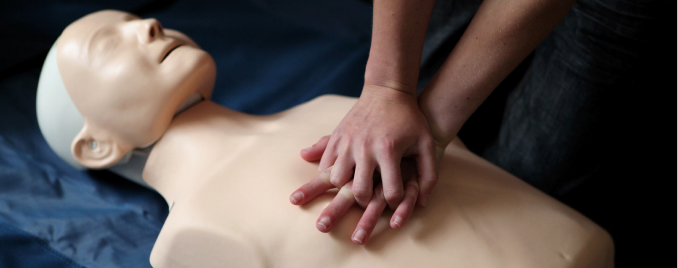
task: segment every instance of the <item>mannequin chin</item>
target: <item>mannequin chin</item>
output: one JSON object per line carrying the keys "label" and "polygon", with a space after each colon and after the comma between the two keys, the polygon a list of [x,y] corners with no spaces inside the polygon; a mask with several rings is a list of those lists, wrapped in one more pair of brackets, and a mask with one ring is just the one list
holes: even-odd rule
{"label": "mannequin chin", "polygon": [[[323,96],[281,113],[265,116],[249,115],[233,111],[209,101],[216,73],[213,59],[183,34],[165,29],[155,20],[141,20],[125,12],[104,11],[91,14],[71,24],[60,37],[45,63],[38,91],[38,113],[41,130],[52,147],[62,158],[66,147],[72,160],[66,161],[92,168],[129,167],[125,176],[137,176],[143,168],[143,182],[160,193],[172,206],[149,259],[154,267],[542,267],[613,267],[613,244],[607,232],[583,216],[465,149],[457,140],[446,149],[440,162],[439,181],[425,208],[415,211],[406,225],[397,230],[388,229],[389,213],[382,215],[366,246],[350,243],[350,237],[363,210],[354,206],[329,234],[322,234],[315,229],[315,220],[337,192],[330,192],[301,207],[289,205],[288,194],[317,175],[317,165],[300,160],[298,151],[331,132],[353,105],[356,99],[336,96]],[[49,116],[60,109],[70,112],[64,124],[54,124]],[[115,167],[122,160],[128,163]]]}

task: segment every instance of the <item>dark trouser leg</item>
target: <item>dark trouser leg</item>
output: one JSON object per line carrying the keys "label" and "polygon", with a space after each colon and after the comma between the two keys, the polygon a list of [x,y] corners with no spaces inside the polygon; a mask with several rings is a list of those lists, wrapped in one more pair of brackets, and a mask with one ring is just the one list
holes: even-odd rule
{"label": "dark trouser leg", "polygon": [[631,137],[619,138],[626,132],[621,126],[615,125],[622,109],[629,109],[619,102],[629,101],[628,93],[639,88],[646,81],[645,69],[657,66],[646,66],[657,54],[652,47],[653,35],[658,19],[656,6],[647,1],[640,4],[624,1],[605,1],[586,0],[578,2],[554,31],[537,49],[529,70],[521,83],[509,97],[499,136],[484,154],[487,159],[540,189],[555,196],[561,196],[595,174],[606,159],[615,158],[610,149]]}

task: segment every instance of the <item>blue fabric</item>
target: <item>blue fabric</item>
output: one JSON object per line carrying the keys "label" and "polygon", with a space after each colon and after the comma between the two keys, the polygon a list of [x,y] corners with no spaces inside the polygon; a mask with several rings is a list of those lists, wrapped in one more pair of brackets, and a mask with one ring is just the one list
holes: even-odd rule
{"label": "blue fabric", "polygon": [[45,241],[5,223],[0,222],[0,252],[21,252],[21,254],[4,254],[0,255],[0,262],[5,267],[21,268],[40,267],[68,268],[77,267],[82,267],[69,258],[49,247]]}
{"label": "blue fabric", "polygon": [[155,17],[167,28],[177,29],[190,36],[216,59],[218,74],[213,100],[232,109],[258,114],[274,113],[307,101],[316,96],[329,93],[358,96],[362,87],[364,70],[368,54],[371,29],[371,7],[367,4],[356,0],[330,1],[285,0],[281,1],[242,0],[238,1],[207,1],[196,3],[185,1],[98,1],[91,3],[76,1],[21,1],[0,3],[0,34],[3,38],[0,56],[0,267],[150,267],[148,260],[153,244],[167,215],[167,205],[158,194],[105,171],[76,171],[62,161],[50,150],[38,129],[35,111],[35,96],[40,68],[48,50],[65,26],[83,15],[102,9],[117,9],[131,11],[144,17]]}

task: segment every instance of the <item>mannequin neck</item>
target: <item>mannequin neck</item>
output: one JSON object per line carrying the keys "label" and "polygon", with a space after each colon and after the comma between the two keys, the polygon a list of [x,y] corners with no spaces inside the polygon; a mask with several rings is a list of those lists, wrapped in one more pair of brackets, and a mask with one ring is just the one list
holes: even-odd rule
{"label": "mannequin neck", "polygon": [[[231,110],[210,101],[202,101],[174,117],[164,135],[154,144],[143,169],[143,179],[149,186],[157,191],[170,203],[186,187],[187,183],[196,184],[201,177],[197,174],[203,170],[195,170],[188,163],[192,161],[203,162],[221,161],[210,156],[217,152],[219,158],[227,158],[236,157],[246,146],[241,140],[253,137],[272,130],[271,125],[273,116],[260,116],[250,115]],[[201,136],[214,134],[214,132],[230,144],[227,148],[214,148],[194,145],[203,145]]]}
{"label": "mannequin neck", "polygon": [[152,188],[142,179],[142,173],[147,161],[149,155],[153,147],[153,145],[143,148],[139,148],[135,149],[121,162],[112,167],[108,168],[108,170],[145,187]]}
{"label": "mannequin neck", "polygon": [[[155,143],[143,148],[136,148],[128,153],[115,165],[107,169],[108,170],[136,183],[148,188],[152,188],[143,180],[142,176],[143,170],[145,166],[149,155]],[[193,94],[186,98],[178,108],[174,115],[175,117],[184,111],[196,105],[204,100],[203,95],[198,92],[194,92]],[[72,117],[77,119],[79,117]]]}

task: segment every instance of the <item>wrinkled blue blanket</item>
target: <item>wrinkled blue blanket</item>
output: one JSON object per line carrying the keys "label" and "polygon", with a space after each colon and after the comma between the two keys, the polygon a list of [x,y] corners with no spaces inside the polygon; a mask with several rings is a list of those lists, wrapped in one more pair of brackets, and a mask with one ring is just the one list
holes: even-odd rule
{"label": "wrinkled blue blanket", "polygon": [[158,194],[121,178],[107,171],[76,171],[63,162],[49,149],[38,128],[35,112],[35,98],[39,72],[46,53],[63,28],[76,19],[91,12],[103,9],[116,9],[130,11],[145,17],[155,17],[167,28],[177,29],[189,35],[216,59],[218,74],[213,100],[230,108],[250,113],[263,114],[278,112],[326,93],[358,96],[362,87],[364,70],[368,54],[371,29],[371,7],[359,0],[328,1],[290,0],[179,1],[44,1],[3,1],[0,5],[0,111],[0,267],[150,267],[148,260],[153,245],[167,215],[167,205]]}

